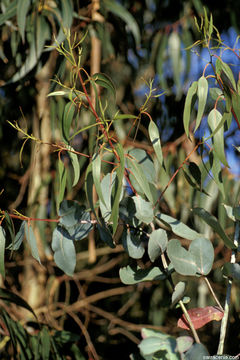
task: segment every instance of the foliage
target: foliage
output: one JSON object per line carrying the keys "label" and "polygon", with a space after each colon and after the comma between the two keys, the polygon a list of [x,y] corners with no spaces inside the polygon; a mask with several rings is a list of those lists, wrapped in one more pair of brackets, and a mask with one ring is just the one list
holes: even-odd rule
{"label": "foliage", "polygon": [[[125,98],[127,92],[123,72],[112,81],[111,76],[114,69],[110,59],[118,49],[110,37],[111,16],[118,18],[113,26],[125,27],[136,54],[141,44],[141,30],[135,18],[120,2],[104,0],[95,9],[93,1],[90,13],[87,6],[74,7],[72,1],[43,2],[14,0],[4,2],[0,22],[2,34],[6,33],[1,55],[7,70],[3,84],[6,95],[11,87],[22,89],[33,77],[36,84],[36,116],[31,120],[23,108],[23,119],[8,122],[21,139],[20,162],[25,169],[30,162],[31,183],[29,181],[28,214],[17,210],[18,204],[0,212],[0,272],[6,289],[10,278],[9,265],[13,256],[17,265],[23,244],[22,258],[26,276],[30,273],[27,261],[30,252],[34,259],[31,265],[45,279],[39,286],[40,291],[46,294],[46,303],[32,303],[30,295],[27,302],[16,294],[17,287],[25,284],[14,284],[15,291],[11,292],[2,287],[0,297],[4,301],[1,313],[1,351],[15,358],[28,359],[85,359],[79,348],[83,343],[81,336],[66,330],[66,324],[70,317],[87,344],[86,357],[100,359],[87,329],[90,319],[97,315],[123,327],[110,329],[121,332],[138,345],[140,353],[131,355],[132,359],[193,359],[209,354],[195,330],[214,320],[221,321],[219,348],[210,351],[223,355],[232,283],[239,280],[239,265],[236,258],[239,247],[239,185],[229,172],[230,166],[226,156],[225,135],[234,121],[239,129],[239,99],[240,83],[236,81],[230,66],[223,59],[224,51],[229,50],[239,58],[236,50],[225,45],[218,30],[213,24],[213,18],[205,8],[200,18],[194,18],[186,5],[184,18],[170,27],[153,35],[149,72],[158,75],[158,85],[146,71],[142,84],[145,94],[133,107],[126,105]],[[117,314],[124,314],[132,304],[126,293],[134,294],[156,284],[156,290],[167,289],[164,298],[170,313],[180,308],[183,315],[178,315],[178,326],[191,330],[193,337],[167,333],[159,330],[164,320],[158,322],[158,331],[142,325],[137,327],[90,303],[118,295],[126,296]],[[155,117],[157,104],[164,110],[166,96],[173,96],[176,103],[185,100],[182,121],[184,134],[169,145],[162,140],[159,130],[164,126],[164,115],[160,121]],[[207,48],[209,59],[200,77],[191,84],[184,99],[182,87],[190,81],[187,77],[191,65],[190,52],[186,52],[186,70],[182,71],[182,45],[199,52],[199,45]],[[115,252],[127,253],[121,257],[120,278],[124,286],[93,292],[85,296],[89,280],[107,282],[105,278],[97,275],[113,268]],[[222,273],[227,279],[227,290],[224,310],[208,278],[217,283],[215,270],[217,250],[223,254]],[[194,292],[187,289],[193,279],[198,286],[205,283],[213,300],[205,295],[201,306],[187,308],[189,302],[196,303]],[[13,312],[8,313],[9,301],[33,315],[32,329]],[[99,41],[102,47],[102,62],[110,66],[106,74],[102,72],[96,56],[100,52]],[[106,257],[96,265],[97,250],[114,257],[103,267]],[[86,238],[88,242],[89,265],[81,264],[81,256],[86,248]],[[165,69],[170,64],[173,87],[169,86]],[[207,128],[199,139],[196,134],[204,125],[204,118],[207,113]],[[129,51],[128,58],[134,67],[138,57]],[[130,330],[141,329],[142,341],[135,337]],[[12,67],[7,67],[9,52],[14,59]],[[192,34],[196,31],[200,37],[194,42]],[[171,120],[169,107],[166,117]],[[230,262],[225,254],[231,252]],[[166,132],[174,126],[169,123]],[[75,28],[80,28],[79,32],[70,31]],[[122,67],[119,58],[116,66]],[[56,75],[50,85],[50,77]],[[79,280],[85,280],[84,287]],[[125,63],[122,68],[127,72]],[[102,358],[108,358],[104,352]]]}

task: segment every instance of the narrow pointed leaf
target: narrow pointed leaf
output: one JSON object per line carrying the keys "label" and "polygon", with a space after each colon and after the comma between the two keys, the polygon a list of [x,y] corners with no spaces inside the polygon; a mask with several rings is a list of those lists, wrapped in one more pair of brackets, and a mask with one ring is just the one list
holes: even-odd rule
{"label": "narrow pointed leaf", "polygon": [[14,251],[18,250],[22,243],[25,235],[25,222],[24,220],[21,224],[20,228],[15,237],[14,241],[9,245],[7,249]]}
{"label": "narrow pointed leaf", "polygon": [[70,134],[70,130],[74,114],[75,110],[75,107],[73,103],[71,102],[70,102],[66,104],[62,118],[62,133],[63,139],[67,142],[68,142]]}
{"label": "narrow pointed leaf", "polygon": [[93,179],[96,190],[96,191],[101,202],[106,206],[103,194],[102,195],[101,180],[101,158],[99,153],[95,153],[92,158],[92,169]]}
{"label": "narrow pointed leaf", "polygon": [[19,31],[23,41],[24,43],[25,37],[25,32],[26,18],[29,8],[31,1],[32,0],[18,0],[17,5],[17,21],[19,29]]}
{"label": "narrow pointed leaf", "polygon": [[[214,145],[213,147],[216,154],[216,155],[219,159],[225,166],[229,167],[229,166],[226,160],[224,149],[224,128],[223,125],[213,137],[213,141]],[[213,132],[218,126],[221,123],[222,117],[221,113],[218,110],[214,109],[209,113],[208,118],[208,123],[211,130]]]}
{"label": "narrow pointed leaf", "polygon": [[227,247],[231,249],[236,249],[236,247],[231,239],[227,236],[216,217],[215,217],[205,210],[206,209],[200,208],[194,208],[193,211],[193,213],[197,215],[203,219],[222,239]]}
{"label": "narrow pointed leaf", "polygon": [[74,187],[78,182],[80,177],[80,166],[78,156],[73,152],[71,152],[75,150],[69,145],[67,145],[67,149],[70,150],[68,153],[71,161],[72,167],[73,165],[74,177],[72,186]]}
{"label": "narrow pointed leaf", "polygon": [[191,114],[192,108],[195,102],[196,101],[194,96],[198,93],[197,92],[198,84],[197,81],[193,82],[188,91],[185,102],[184,109],[183,118],[184,128],[187,136],[189,136],[189,127],[191,118]]}
{"label": "narrow pointed leaf", "polygon": [[8,20],[15,16],[17,12],[17,0],[13,0],[8,6],[4,12],[5,13],[0,14],[0,26],[2,25]]}
{"label": "narrow pointed leaf", "polygon": [[159,132],[157,125],[152,121],[150,121],[148,129],[149,135],[151,141],[155,152],[160,166],[163,166],[163,157]]}
{"label": "narrow pointed leaf", "polygon": [[0,298],[1,300],[11,302],[28,310],[36,317],[36,316],[33,310],[30,306],[26,301],[16,294],[6,289],[0,288]]}
{"label": "narrow pointed leaf", "polygon": [[96,84],[105,88],[115,97],[116,93],[116,90],[114,85],[111,79],[108,75],[101,73],[95,73],[92,77]]}
{"label": "narrow pointed leaf", "polygon": [[0,273],[3,277],[4,279],[5,275],[5,251],[6,235],[5,231],[1,225],[0,228]]}
{"label": "narrow pointed leaf", "polygon": [[38,250],[36,239],[32,228],[31,225],[26,222],[25,223],[25,232],[26,238],[31,250],[32,256],[40,263],[41,263],[39,255]]}
{"label": "narrow pointed leaf", "polygon": [[195,133],[198,128],[201,122],[202,118],[204,114],[205,107],[207,99],[208,91],[208,83],[207,79],[203,76],[198,80],[197,94],[198,98],[198,109],[196,121],[196,125],[194,131]]}

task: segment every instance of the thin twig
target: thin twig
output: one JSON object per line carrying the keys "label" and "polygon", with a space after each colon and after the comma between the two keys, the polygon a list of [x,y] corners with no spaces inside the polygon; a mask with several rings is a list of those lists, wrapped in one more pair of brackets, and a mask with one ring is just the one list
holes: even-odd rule
{"label": "thin twig", "polygon": [[209,290],[217,304],[222,311],[224,311],[224,310],[217,297],[216,298],[216,294],[215,294],[213,289],[208,279],[206,278],[208,277],[203,277],[203,278],[206,283]]}
{"label": "thin twig", "polygon": [[[219,355],[223,355],[225,336],[226,338],[226,333],[228,321],[228,317],[230,304],[231,293],[232,283],[232,279],[228,278],[227,290],[226,295],[224,310],[224,315],[221,322],[220,336],[218,349],[217,354]],[[237,221],[236,224],[234,238],[234,246],[235,244],[238,249],[239,244],[239,240],[240,230],[239,221]],[[232,252],[231,259],[230,263],[233,264],[236,262],[236,252],[234,249]]]}

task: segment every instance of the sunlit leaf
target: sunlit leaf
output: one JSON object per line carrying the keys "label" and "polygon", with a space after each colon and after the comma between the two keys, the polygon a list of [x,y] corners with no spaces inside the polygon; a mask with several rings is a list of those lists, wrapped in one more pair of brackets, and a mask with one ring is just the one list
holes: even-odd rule
{"label": "sunlit leaf", "polygon": [[212,244],[208,239],[201,237],[199,237],[192,241],[189,247],[189,252],[193,255],[195,256],[195,261],[197,268],[197,273],[203,275],[207,275],[211,271],[214,259],[214,249]]}
{"label": "sunlit leaf", "polygon": [[20,34],[23,41],[24,43],[25,37],[25,33],[26,17],[29,9],[30,3],[31,5],[31,0],[18,0],[17,3],[17,21],[19,29]]}
{"label": "sunlit leaf", "polygon": [[178,350],[181,354],[186,352],[192,345],[194,341],[192,337],[188,336],[181,336],[176,339],[177,343],[177,348]]}
{"label": "sunlit leaf", "polygon": [[102,195],[101,180],[101,165],[102,161],[99,153],[95,153],[92,158],[92,169],[93,179],[96,190],[96,191],[101,202],[106,206],[106,205],[103,194]]}
{"label": "sunlit leaf", "polygon": [[191,229],[186,225],[178,220],[172,217],[161,213],[156,215],[158,219],[165,223],[165,224],[169,225],[174,234],[186,239],[190,240],[194,240],[194,239],[199,237],[202,235]]}
{"label": "sunlit leaf", "polygon": [[[224,130],[223,126],[222,126],[213,137],[214,151],[221,162],[226,166],[228,166],[228,164],[226,160],[224,149]],[[221,114],[218,110],[214,109],[212,109],[208,116],[208,123],[210,128],[212,132],[217,128],[220,123],[222,119],[222,115]]]}
{"label": "sunlit leaf", "polygon": [[167,252],[168,256],[176,271],[177,272],[182,275],[194,276],[196,274],[197,270],[196,260],[194,255],[193,255],[188,251],[184,248],[182,247],[180,241],[176,239],[171,239],[173,240],[170,240],[167,246]]}
{"label": "sunlit leaf", "polygon": [[[224,312],[219,309],[218,307],[208,306],[204,308],[195,308],[188,310],[188,313],[195,329],[198,329],[202,327],[206,324],[214,320],[219,321],[223,318]],[[177,325],[181,328],[189,330],[190,329],[187,321],[184,314],[183,314],[181,318],[178,321]]]}
{"label": "sunlit leaf", "polygon": [[166,249],[168,240],[166,231],[162,229],[156,229],[158,230],[154,230],[150,235],[148,243],[148,254],[151,261],[154,262]]}
{"label": "sunlit leaf", "polygon": [[94,73],[96,74],[92,75],[92,79],[94,80],[96,84],[105,88],[115,97],[116,93],[115,87],[111,79],[108,75],[101,73]]}
{"label": "sunlit leaf", "polygon": [[172,294],[172,305],[176,304],[178,301],[182,299],[185,293],[186,287],[186,283],[182,281],[179,282],[175,285],[174,290]]}
{"label": "sunlit leaf", "polygon": [[74,187],[78,182],[80,177],[80,167],[79,160],[77,154],[73,152],[75,150],[69,145],[68,145],[65,147],[69,150],[68,153],[70,158],[74,173],[74,177],[72,186]]}
{"label": "sunlit leaf", "polygon": [[198,128],[201,122],[204,112],[207,99],[208,91],[208,83],[207,79],[203,76],[198,80],[197,94],[198,98],[198,110],[197,114],[196,123],[194,131],[195,133]]}
{"label": "sunlit leaf", "polygon": [[193,106],[196,100],[196,99],[195,95],[197,94],[198,84],[197,80],[196,82],[195,80],[191,85],[188,91],[185,102],[184,109],[183,117],[184,129],[187,136],[189,136],[189,127],[191,118],[191,114]]}
{"label": "sunlit leaf", "polygon": [[131,258],[138,259],[142,258],[143,254],[144,254],[145,250],[139,235],[135,235],[132,231],[128,229],[124,229],[121,239],[122,240],[122,244],[125,250]]}
{"label": "sunlit leaf", "polygon": [[75,110],[75,107],[73,103],[72,102],[68,102],[65,107],[64,110],[64,112],[62,118],[62,135],[65,141],[68,142],[70,134],[70,130],[74,114]]}
{"label": "sunlit leaf", "polygon": [[148,129],[149,135],[151,141],[155,152],[160,165],[161,167],[163,164],[163,158],[161,144],[158,127],[157,126],[153,121],[150,121]]}
{"label": "sunlit leaf", "polygon": [[146,201],[139,196],[134,196],[133,199],[135,204],[136,210],[135,216],[142,222],[148,224],[153,221],[153,215],[154,217],[153,210],[153,206],[150,202]]}

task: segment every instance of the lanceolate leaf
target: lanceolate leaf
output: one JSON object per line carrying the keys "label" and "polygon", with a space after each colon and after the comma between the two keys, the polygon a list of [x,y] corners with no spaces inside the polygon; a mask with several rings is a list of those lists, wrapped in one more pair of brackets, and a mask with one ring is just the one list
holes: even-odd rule
{"label": "lanceolate leaf", "polygon": [[148,129],[149,135],[151,141],[155,152],[160,165],[161,166],[163,166],[163,157],[162,153],[161,144],[158,127],[157,126],[153,121],[150,121]]}
{"label": "lanceolate leaf", "polygon": [[223,198],[225,198],[225,189],[223,183],[222,175],[222,171],[221,164],[219,160],[216,156],[215,157],[212,151],[209,155],[209,159],[213,178],[222,194]]}
{"label": "lanceolate leaf", "polygon": [[101,180],[101,158],[99,153],[95,153],[92,158],[92,167],[93,179],[96,190],[96,191],[101,202],[106,206],[106,205],[103,194],[102,195]]}
{"label": "lanceolate leaf", "polygon": [[70,134],[70,130],[74,114],[75,110],[75,106],[74,103],[70,102],[68,103],[67,103],[64,109],[64,111],[62,119],[62,134],[65,141],[68,142]]}
{"label": "lanceolate leaf", "polygon": [[13,1],[9,3],[9,5],[4,12],[5,13],[0,14],[0,26],[4,24],[4,22],[5,22],[15,16],[17,11],[17,0],[13,0]]}
{"label": "lanceolate leaf", "polygon": [[115,1],[109,0],[103,0],[102,2],[106,9],[122,19],[127,25],[129,29],[132,33],[135,39],[136,45],[139,46],[140,44],[140,33],[138,25],[136,21],[130,12],[129,12],[119,3]]}
{"label": "lanceolate leaf", "polygon": [[66,145],[67,149],[70,150],[68,153],[71,161],[72,167],[73,165],[74,177],[72,186],[74,186],[78,183],[80,176],[80,166],[78,156],[73,152],[74,150],[70,145]]}
{"label": "lanceolate leaf", "polygon": [[54,252],[54,259],[59,268],[63,270],[67,275],[72,276],[76,265],[76,253],[73,241],[68,239],[60,230],[59,227],[55,228],[55,229],[53,233],[52,242],[52,248]]}
{"label": "lanceolate leaf", "polygon": [[207,99],[208,91],[208,83],[207,79],[203,76],[198,80],[197,97],[198,95],[198,110],[197,115],[196,124],[194,132],[197,130],[201,122],[201,120],[203,116]]}
{"label": "lanceolate leaf", "polygon": [[191,117],[191,113],[193,105],[196,100],[194,96],[197,92],[198,84],[195,80],[195,82],[193,82],[188,91],[185,102],[183,117],[184,128],[187,136],[189,136],[189,128]]}
{"label": "lanceolate leaf", "polygon": [[115,97],[116,93],[115,87],[110,77],[109,78],[106,74],[100,73],[95,73],[92,77],[96,84],[105,88]]}
{"label": "lanceolate leaf", "polygon": [[20,228],[16,235],[14,240],[13,241],[8,247],[7,249],[12,250],[18,250],[22,243],[25,235],[25,222],[24,220],[21,224]]}
{"label": "lanceolate leaf", "polygon": [[67,175],[67,171],[62,161],[59,158],[58,163],[58,172],[59,186],[59,190],[57,200],[57,209],[59,209],[59,206],[62,201],[64,197],[66,185]]}
{"label": "lanceolate leaf", "polygon": [[36,317],[36,316],[33,310],[27,302],[16,294],[6,289],[0,288],[0,298],[1,300],[11,302],[28,310]]}
{"label": "lanceolate leaf", "polygon": [[0,227],[0,273],[4,278],[5,276],[5,249],[6,235],[5,231],[1,225]]}
{"label": "lanceolate leaf", "polygon": [[32,256],[40,263],[41,263],[38,251],[36,239],[32,228],[30,224],[27,223],[29,222],[25,222],[25,232],[26,238],[31,250]]}
{"label": "lanceolate leaf", "polygon": [[215,217],[205,210],[206,209],[200,208],[194,208],[193,210],[194,214],[195,214],[202,218],[208,225],[212,227],[212,228],[222,239],[227,247],[232,249],[236,249],[236,247],[231,239],[227,236],[216,217]]}
{"label": "lanceolate leaf", "polygon": [[[222,126],[213,137],[213,141],[214,145],[213,147],[216,154],[216,155],[222,163],[226,166],[228,166],[225,155],[224,150],[224,127]],[[217,128],[220,123],[222,119],[222,115],[221,114],[218,110],[214,109],[209,113],[208,118],[208,123],[210,128],[212,132]]]}
{"label": "lanceolate leaf", "polygon": [[161,213],[162,214],[157,214],[157,218],[171,227],[171,229],[175,235],[177,235],[181,237],[189,240],[193,240],[201,236],[202,235],[193,230],[183,223],[172,217]]}
{"label": "lanceolate leaf", "polygon": [[23,41],[24,43],[25,35],[25,30],[26,18],[27,14],[31,1],[32,0],[18,0],[17,5],[17,21],[19,29],[19,31]]}

